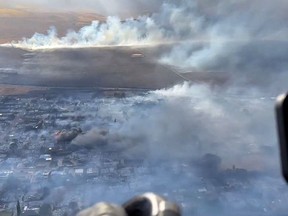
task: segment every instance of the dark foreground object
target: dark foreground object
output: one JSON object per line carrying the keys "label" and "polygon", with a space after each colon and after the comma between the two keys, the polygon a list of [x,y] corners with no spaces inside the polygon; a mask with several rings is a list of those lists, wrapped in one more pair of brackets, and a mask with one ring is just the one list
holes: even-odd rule
{"label": "dark foreground object", "polygon": [[88,209],[81,211],[77,216],[98,216],[102,215],[113,216],[136,216],[134,215],[141,216],[180,216],[181,214],[180,209],[176,203],[172,203],[157,195],[152,193],[147,193],[140,196],[135,197],[127,202],[121,207],[116,205],[105,203],[99,203]]}
{"label": "dark foreground object", "polygon": [[282,174],[288,184],[288,141],[287,143],[288,137],[288,97],[287,93],[279,96],[278,96],[276,104],[276,118],[278,129],[278,133],[280,148],[281,161],[282,169]]}

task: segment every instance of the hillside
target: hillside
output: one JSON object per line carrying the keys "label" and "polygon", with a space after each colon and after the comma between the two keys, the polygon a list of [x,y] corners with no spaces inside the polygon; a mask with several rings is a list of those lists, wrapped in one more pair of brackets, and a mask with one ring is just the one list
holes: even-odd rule
{"label": "hillside", "polygon": [[82,27],[91,23],[91,21],[96,20],[104,21],[105,17],[97,14],[91,13],[83,13],[85,12],[77,13],[71,12],[67,13],[61,12],[54,13],[50,12],[42,12],[32,11],[24,9],[20,9],[0,8],[0,43],[8,43],[12,41],[16,41],[20,40],[24,37],[30,37],[36,32],[41,33],[45,33],[50,26],[55,26],[57,29],[60,36],[63,36],[69,29],[78,30]]}

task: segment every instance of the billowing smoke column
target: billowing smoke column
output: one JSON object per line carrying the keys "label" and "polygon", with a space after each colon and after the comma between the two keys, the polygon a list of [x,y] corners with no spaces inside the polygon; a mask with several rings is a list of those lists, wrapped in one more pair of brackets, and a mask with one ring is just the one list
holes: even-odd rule
{"label": "billowing smoke column", "polygon": [[[141,44],[145,44],[160,41],[163,37],[162,33],[158,29],[154,22],[151,18],[141,17],[137,20],[131,19],[125,20],[125,23],[120,20],[120,18],[114,17],[108,17],[106,23],[101,23],[98,21],[93,21],[91,25],[84,27],[78,32],[71,31],[67,33],[66,37],[58,38],[56,29],[52,27],[48,30],[48,34],[44,35],[36,33],[33,37],[29,39],[25,39],[21,42],[19,44],[15,44],[15,46],[22,46],[28,48],[47,48],[80,47],[103,46],[120,45]],[[146,32],[150,32],[149,36]]]}
{"label": "billowing smoke column", "polygon": [[201,33],[200,26],[201,24],[200,19],[193,15],[193,10],[196,10],[194,2],[192,5],[187,1],[180,5],[177,5],[173,3],[165,3],[163,4],[159,13],[148,16],[139,17],[135,19],[132,18],[121,21],[119,17],[108,17],[106,23],[100,23],[97,21],[92,22],[91,26],[86,26],[79,30],[79,32],[69,31],[66,36],[61,38],[57,37],[57,32],[55,28],[51,28],[46,35],[36,33],[31,39],[25,39],[14,45],[29,48],[44,48],[67,47],[86,47],[103,45],[107,46],[116,45],[132,45],[155,44],[162,42],[172,42],[179,39],[189,39],[196,34]]}
{"label": "billowing smoke column", "polygon": [[[35,34],[32,38],[23,40],[19,45],[35,48],[55,46],[86,46],[109,45],[137,45],[143,43],[150,43],[155,42],[187,40],[195,41],[199,40],[212,42],[232,40],[244,41],[256,39],[271,40],[286,39],[288,27],[284,21],[287,17],[286,13],[287,3],[281,0],[276,0],[275,2],[254,0],[250,1],[245,0],[240,2],[235,2],[230,0],[220,1],[175,1],[167,1],[163,3],[159,12],[148,16],[139,17],[136,19],[121,20],[115,17],[108,17],[106,23],[100,23],[95,21],[89,26],[84,27],[78,32],[70,31],[63,38],[58,38],[56,29],[51,28],[47,35]],[[221,48],[221,44],[216,47]]]}
{"label": "billowing smoke column", "polygon": [[[105,201],[121,203],[137,193],[152,191],[162,194],[178,202],[184,206],[185,215],[191,215],[196,208],[200,215],[229,215],[235,211],[235,215],[239,215],[254,212],[258,214],[276,215],[279,208],[286,208],[285,196],[287,197],[286,189],[281,181],[278,162],[276,136],[273,119],[273,107],[274,99],[255,89],[250,88],[242,90],[237,87],[213,89],[208,85],[192,85],[187,83],[170,88],[138,94],[123,98],[95,97],[95,92],[87,93],[78,93],[72,92],[70,97],[55,96],[53,91],[48,103],[36,103],[27,108],[34,114],[34,107],[40,108],[60,110],[72,116],[82,115],[84,120],[66,119],[56,119],[52,126],[45,126],[37,131],[23,131],[22,127],[13,128],[1,125],[3,141],[13,130],[20,140],[25,140],[34,151],[53,143],[50,137],[57,128],[80,126],[85,133],[72,141],[71,145],[76,145],[80,148],[66,158],[85,160],[85,168],[102,168],[101,172],[109,169],[110,175],[104,173],[91,181],[84,178],[70,178],[70,168],[61,169],[53,170],[48,182],[42,178],[43,168],[39,168],[39,184],[29,184],[32,192],[39,189],[43,183],[46,189],[40,188],[43,194],[49,192],[44,201],[56,205],[64,206],[75,200],[85,206],[91,205],[96,202]],[[8,179],[0,189],[5,191],[4,197],[15,197],[20,196],[16,186],[26,188],[20,175],[18,179]],[[1,164],[1,171],[10,170],[18,164],[22,164],[22,158],[12,158]],[[117,163],[124,159],[128,159],[124,168],[128,168],[128,174],[124,172],[125,181],[120,181],[117,175],[122,166]],[[104,149],[117,153],[111,158],[106,154]],[[34,165],[33,155],[24,160]],[[105,160],[103,167],[99,167],[100,159],[103,155]],[[129,160],[141,160],[140,166],[130,162]],[[54,117],[47,115],[47,124]],[[66,176],[70,179],[72,186],[65,181]],[[24,104],[25,98],[23,102],[21,97],[19,105]],[[61,116],[57,111],[56,116]],[[17,95],[14,101],[18,101]],[[17,170],[22,168],[17,166]],[[131,166],[134,171],[130,171]],[[68,173],[63,172],[67,169]]]}
{"label": "billowing smoke column", "polygon": [[[114,149],[123,149],[125,155],[133,157],[145,155],[146,159],[157,159],[161,160],[165,158],[186,160],[210,153],[217,154],[223,158],[222,164],[225,168],[232,167],[233,163],[248,169],[268,169],[273,170],[277,165],[278,161],[273,158],[265,158],[265,147],[273,149],[270,153],[274,154],[277,150],[274,124],[267,123],[273,120],[273,107],[274,99],[257,90],[250,89],[244,90],[236,87],[227,89],[212,89],[207,85],[191,85],[186,82],[168,89],[153,91],[144,96],[132,97],[124,101],[111,101],[106,104],[100,105],[98,113],[103,118],[108,117],[119,120],[105,131],[94,128],[95,123],[88,121],[84,124],[84,128],[92,128],[89,132],[75,139],[72,143],[88,147],[110,146]],[[257,164],[250,161],[253,157],[258,154],[263,156]],[[111,108],[111,103],[116,104]]]}
{"label": "billowing smoke column", "polygon": [[[120,157],[135,159],[140,158],[144,160],[143,167],[149,169],[148,173],[141,173],[141,167],[135,169],[128,181],[132,190],[126,185],[118,184],[113,188],[108,181],[91,186],[88,182],[74,189],[82,191],[83,203],[91,203],[103,200],[107,201],[122,202],[134,194],[144,192],[148,190],[160,193],[185,205],[185,213],[190,216],[193,212],[189,208],[199,209],[200,215],[228,215],[233,211],[238,211],[234,214],[251,213],[252,209],[255,213],[265,212],[269,215],[273,215],[285,205],[283,201],[286,193],[280,195],[277,191],[284,187],[284,182],[281,182],[276,135],[273,120],[274,99],[257,90],[249,89],[244,90],[237,87],[226,89],[213,89],[207,85],[192,85],[185,83],[171,88],[154,91],[142,95],[129,97],[122,99],[109,98],[99,99],[89,99],[90,103],[78,106],[80,110],[91,116],[80,126],[88,132],[73,140],[72,144],[100,151],[102,147],[115,150]],[[70,191],[65,199],[70,200]],[[228,212],[220,212],[225,208]],[[178,196],[183,196],[182,202]],[[100,121],[102,126],[96,125]],[[94,110],[97,103],[97,112]],[[98,129],[104,126],[105,130]],[[120,195],[115,198],[115,193]],[[95,163],[91,161],[91,167]]]}

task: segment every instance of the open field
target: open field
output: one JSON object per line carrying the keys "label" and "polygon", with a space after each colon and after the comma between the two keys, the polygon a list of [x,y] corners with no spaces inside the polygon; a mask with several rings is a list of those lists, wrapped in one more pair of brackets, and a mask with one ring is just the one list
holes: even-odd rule
{"label": "open field", "polygon": [[157,63],[157,58],[153,53],[153,47],[148,48],[122,47],[110,47],[86,48],[74,49],[70,48],[41,51],[42,50],[31,51],[13,48],[0,47],[0,83],[4,84],[41,86],[58,87],[86,87],[109,88],[127,88],[150,89],[156,89],[170,87],[184,81],[222,83],[227,80],[227,76],[210,73],[195,73],[178,74],[177,69]]}
{"label": "open field", "polygon": [[28,93],[32,91],[43,91],[47,89],[43,87],[28,86],[10,85],[0,84],[0,96],[17,95],[27,94]]}
{"label": "open field", "polygon": [[46,52],[37,51],[33,52],[12,48],[1,48],[0,51],[0,76],[1,83],[8,84],[13,84],[60,87],[90,87],[113,88],[160,88],[172,85],[183,80],[183,79],[171,71],[167,71],[167,68],[149,61],[144,58],[135,58],[131,57],[136,50],[123,48],[107,48],[63,49]]}

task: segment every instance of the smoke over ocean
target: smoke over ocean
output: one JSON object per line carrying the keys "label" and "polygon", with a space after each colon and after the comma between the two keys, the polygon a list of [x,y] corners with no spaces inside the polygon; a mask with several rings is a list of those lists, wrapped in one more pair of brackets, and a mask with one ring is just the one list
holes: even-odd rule
{"label": "smoke over ocean", "polygon": [[[190,214],[191,200],[197,203],[198,215],[230,215],[233,210],[250,214],[276,215],[286,208],[288,193],[280,174],[277,140],[274,117],[274,102],[277,95],[288,89],[288,45],[287,41],[288,31],[287,16],[288,3],[283,0],[270,1],[266,0],[249,0],[234,1],[230,0],[180,1],[166,0],[162,5],[158,12],[145,16],[123,20],[116,17],[108,17],[105,23],[94,21],[77,32],[71,30],[63,37],[58,37],[56,28],[51,27],[46,35],[36,33],[32,38],[25,38],[21,41],[11,43],[16,47],[42,52],[49,50],[66,48],[130,46],[140,47],[151,46],[159,49],[154,56],[158,64],[174,68],[180,73],[206,72],[217,73],[224,73],[231,78],[226,85],[213,86],[208,83],[201,84],[185,82],[166,89],[161,89],[122,99],[88,99],[79,106],[79,112],[88,113],[91,117],[80,124],[86,133],[73,140],[72,145],[91,147],[105,145],[117,150],[127,157],[144,157],[147,164],[163,164],[153,167],[155,173],[146,175],[143,179],[140,174],[134,176],[130,183],[137,184],[132,192],[127,186],[117,185],[107,192],[108,184],[90,185],[84,185],[74,190],[85,191],[82,201],[90,204],[100,200],[121,202],[133,194],[149,190],[161,193],[176,201],[183,200],[184,211]],[[223,171],[235,167],[248,171],[250,177],[238,183],[236,182],[244,176],[231,177]],[[205,167],[205,155],[212,158],[214,168],[205,170],[197,167]],[[226,189],[222,180],[223,174],[236,188]],[[169,172],[174,169],[185,170],[177,178]],[[188,162],[193,164],[194,170],[185,171]],[[118,119],[115,124],[106,123],[113,118]],[[174,197],[182,189],[181,197]],[[237,184],[243,184],[242,189],[237,189]],[[71,191],[66,192],[66,198],[69,198]],[[201,175],[211,180],[201,180]],[[149,181],[152,186],[144,186]],[[216,197],[220,197],[215,205]],[[64,125],[69,123],[57,122]],[[197,191],[203,194],[198,196]],[[115,198],[114,193],[120,196]]]}

